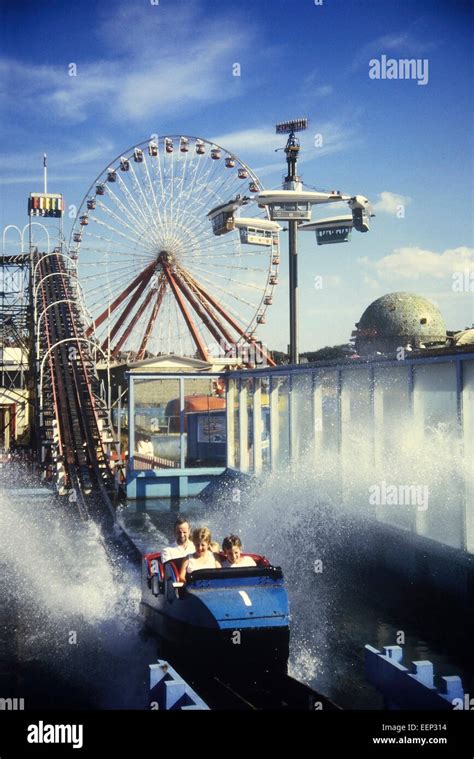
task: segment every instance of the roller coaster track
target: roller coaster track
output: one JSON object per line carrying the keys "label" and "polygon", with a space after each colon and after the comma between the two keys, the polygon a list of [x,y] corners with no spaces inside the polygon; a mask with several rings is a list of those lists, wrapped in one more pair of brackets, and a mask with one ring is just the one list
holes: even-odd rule
{"label": "roller coaster track", "polygon": [[85,338],[86,331],[77,293],[77,281],[74,268],[66,268],[64,256],[59,252],[45,254],[35,253],[32,258],[32,290],[35,303],[36,359],[38,422],[42,462],[49,473],[56,477],[58,492],[77,505],[81,517],[113,515],[112,495],[114,491],[114,477],[109,464],[108,445],[113,439],[105,404],[100,396],[92,338]]}

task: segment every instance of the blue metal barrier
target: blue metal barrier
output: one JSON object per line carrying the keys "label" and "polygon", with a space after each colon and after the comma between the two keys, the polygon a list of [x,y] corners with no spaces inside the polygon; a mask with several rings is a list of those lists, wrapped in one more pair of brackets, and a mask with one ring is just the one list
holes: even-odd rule
{"label": "blue metal barrier", "polygon": [[450,710],[465,708],[464,692],[460,676],[447,676],[441,677],[441,689],[435,688],[433,681],[433,664],[429,661],[418,661],[412,662],[413,672],[401,664],[403,653],[401,646],[387,646],[383,648],[383,653],[369,645],[365,645],[365,664],[367,679],[384,696],[386,708],[394,710],[401,709]]}

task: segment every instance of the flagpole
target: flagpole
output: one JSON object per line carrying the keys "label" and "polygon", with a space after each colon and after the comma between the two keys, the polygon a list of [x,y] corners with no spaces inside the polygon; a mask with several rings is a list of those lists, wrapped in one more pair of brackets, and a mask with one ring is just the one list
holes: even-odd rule
{"label": "flagpole", "polygon": [[44,153],[43,158],[44,178],[44,193],[47,194],[47,155],[48,154]]}

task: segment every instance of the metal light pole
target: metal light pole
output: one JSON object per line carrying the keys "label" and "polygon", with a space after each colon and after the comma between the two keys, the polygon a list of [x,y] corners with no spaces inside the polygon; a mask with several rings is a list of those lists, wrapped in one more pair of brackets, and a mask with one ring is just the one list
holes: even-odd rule
{"label": "metal light pole", "polygon": [[[291,218],[288,222],[289,240],[289,301],[290,331],[289,358],[290,364],[299,364],[298,338],[298,262],[297,237],[298,221]],[[300,148],[299,141],[295,136],[295,132],[305,130],[308,125],[307,119],[299,119],[294,121],[282,122],[276,126],[276,133],[281,134],[289,134],[285,150],[288,169],[283,186],[284,190],[300,191],[302,186],[296,170],[298,155]]]}
{"label": "metal light pole", "polygon": [[43,170],[44,190],[44,194],[47,194],[47,155],[45,152],[43,155]]}

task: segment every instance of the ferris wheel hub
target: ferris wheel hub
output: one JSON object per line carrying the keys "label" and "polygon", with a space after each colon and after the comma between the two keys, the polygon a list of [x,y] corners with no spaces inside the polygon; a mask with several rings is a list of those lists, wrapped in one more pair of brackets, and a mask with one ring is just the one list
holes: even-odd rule
{"label": "ferris wheel hub", "polygon": [[174,259],[174,256],[168,251],[163,250],[161,251],[160,251],[157,258],[158,262],[162,264],[164,263],[169,264],[173,263]]}

